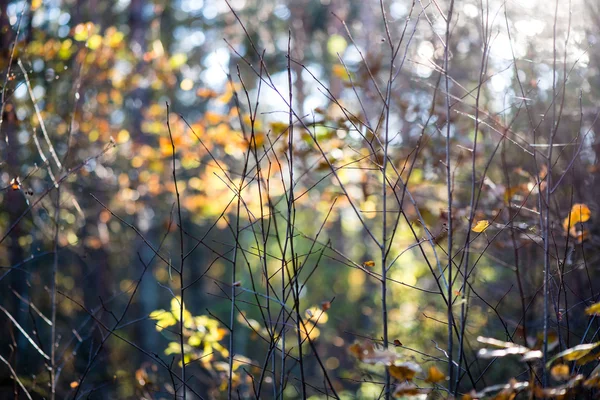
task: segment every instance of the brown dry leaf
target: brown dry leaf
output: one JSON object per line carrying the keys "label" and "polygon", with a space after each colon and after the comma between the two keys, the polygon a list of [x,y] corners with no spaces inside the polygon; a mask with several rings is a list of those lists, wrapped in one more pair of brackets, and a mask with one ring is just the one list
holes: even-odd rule
{"label": "brown dry leaf", "polygon": [[483,232],[484,231],[490,226],[490,222],[487,220],[480,220],[473,226],[471,230],[474,232],[479,233]]}
{"label": "brown dry leaf", "polygon": [[332,304],[328,301],[324,301],[321,303],[321,307],[322,311],[326,311],[330,309],[331,305]]}
{"label": "brown dry leaf", "polygon": [[429,393],[431,389],[425,389],[419,388],[414,384],[409,382],[405,382],[396,386],[396,388],[392,395],[395,397],[408,397],[421,395]]}
{"label": "brown dry leaf", "polygon": [[363,357],[362,361],[368,364],[379,364],[390,365],[394,363],[398,356],[394,351],[389,350],[385,350],[375,349],[373,352],[364,356]]}
{"label": "brown dry leaf", "polygon": [[600,386],[600,376],[595,376],[590,378],[589,378],[583,382],[583,384],[585,387],[592,388],[599,388]]}
{"label": "brown dry leaf", "polygon": [[572,396],[571,389],[573,389],[579,385],[584,379],[583,375],[577,375],[570,380],[566,383],[562,385],[550,388],[542,388],[538,386],[535,386],[533,391],[535,396],[538,398],[546,399],[551,398],[561,399],[570,398],[577,398]]}
{"label": "brown dry leaf", "polygon": [[570,370],[568,365],[564,364],[558,364],[554,366],[553,366],[550,371],[551,375],[555,380],[560,381],[568,380],[570,376]]}
{"label": "brown dry leaf", "polygon": [[544,180],[547,174],[548,170],[547,166],[545,164],[543,165],[542,165],[539,172],[539,176],[540,180]]}
{"label": "brown dry leaf", "polygon": [[364,347],[359,343],[354,343],[348,347],[348,351],[355,357],[359,359],[361,359],[362,355],[363,355]]}
{"label": "brown dry leaf", "polygon": [[517,393],[515,393],[512,389],[508,388],[501,391],[495,395],[492,399],[495,400],[514,400],[516,397]]}
{"label": "brown dry leaf", "polygon": [[396,347],[401,346],[403,345],[400,340],[396,339],[394,339],[393,343]]}
{"label": "brown dry leaf", "polygon": [[505,189],[504,198],[504,200],[505,204],[509,204],[513,196],[520,191],[520,187],[519,186],[515,186],[513,187],[509,187]]}
{"label": "brown dry leaf", "polygon": [[428,373],[426,378],[425,381],[429,383],[437,383],[445,380],[446,378],[445,374],[441,371],[435,366],[430,366],[428,369]]}
{"label": "brown dry leaf", "polygon": [[463,395],[461,398],[461,400],[474,400],[478,397],[476,397],[476,393],[473,389],[470,393],[464,394]]}
{"label": "brown dry leaf", "polygon": [[395,352],[388,349],[378,349],[371,343],[359,344],[361,343],[355,343],[348,348],[350,353],[363,362],[370,364],[377,364],[392,365],[398,356]]}
{"label": "brown dry leaf", "polygon": [[422,369],[418,364],[411,362],[405,362],[400,364],[395,365],[391,365],[389,368],[390,375],[398,380],[402,381],[409,380],[409,381],[413,379],[417,373],[420,373]]}

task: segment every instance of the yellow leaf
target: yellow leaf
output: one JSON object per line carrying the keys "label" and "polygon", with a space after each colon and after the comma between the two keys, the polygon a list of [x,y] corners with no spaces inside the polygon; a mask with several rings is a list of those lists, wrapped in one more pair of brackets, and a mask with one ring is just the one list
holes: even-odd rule
{"label": "yellow leaf", "polygon": [[336,77],[344,81],[349,80],[349,76],[344,66],[340,64],[334,64],[332,68],[332,74]]}
{"label": "yellow leaf", "polygon": [[79,386],[79,382],[75,381],[72,381],[70,384],[70,388],[74,389],[78,387]]}
{"label": "yellow leaf", "polygon": [[590,209],[589,209],[587,205],[583,204],[576,204],[572,206],[571,214],[572,212],[574,218],[571,218],[576,220],[579,222],[584,222],[588,221],[591,215]]}
{"label": "yellow leaf", "polygon": [[335,56],[339,53],[343,53],[346,49],[348,45],[346,40],[342,35],[334,34],[330,36],[327,42],[327,48],[330,55]]}
{"label": "yellow leaf", "polygon": [[99,34],[94,34],[88,39],[87,43],[87,47],[91,49],[91,50],[95,50],[101,46],[103,40],[102,36],[98,35]]}
{"label": "yellow leaf", "polygon": [[472,227],[472,231],[479,233],[484,231],[490,226],[490,222],[487,220],[480,220]]}
{"label": "yellow leaf", "polygon": [[565,231],[569,231],[571,227],[578,223],[582,223],[588,221],[590,218],[591,214],[590,210],[588,206],[584,204],[579,203],[573,205],[571,210],[568,216],[564,219],[563,223],[563,227]]}
{"label": "yellow leaf", "polygon": [[558,364],[554,366],[553,366],[550,372],[554,380],[568,380],[570,375],[570,370],[568,365],[562,364]]}
{"label": "yellow leaf", "polygon": [[108,43],[110,47],[115,48],[119,46],[119,45],[123,40],[125,36],[123,32],[117,31],[110,36]]}
{"label": "yellow leaf", "polygon": [[428,370],[427,378],[425,380],[426,382],[433,383],[437,383],[445,380],[446,378],[445,374],[439,370],[436,366],[430,366]]}
{"label": "yellow leaf", "polygon": [[556,355],[550,360],[546,363],[548,368],[556,359],[562,358],[566,361],[575,361],[581,359],[587,355],[593,350],[600,346],[600,342],[579,345],[561,352]]}
{"label": "yellow leaf", "polygon": [[177,69],[179,68],[187,62],[187,55],[186,55],[182,53],[177,53],[172,56],[169,60],[169,64],[172,69]]}
{"label": "yellow leaf", "polygon": [[40,8],[42,4],[42,0],[33,0],[30,7],[31,11],[35,11],[39,8]]}
{"label": "yellow leaf", "polygon": [[587,308],[586,309],[585,311],[587,315],[600,315],[600,302],[596,303]]}
{"label": "yellow leaf", "polygon": [[162,318],[162,314],[163,314],[167,311],[163,310],[156,310],[152,312],[151,312],[149,316],[152,320],[153,319],[157,320]]}
{"label": "yellow leaf", "polygon": [[211,111],[206,111],[208,112],[205,112],[204,116],[207,122],[211,125],[216,125],[224,120],[226,118],[222,115]]}
{"label": "yellow leaf", "polygon": [[289,129],[289,124],[284,122],[274,121],[269,124],[273,133],[277,135],[278,135],[284,132]]}
{"label": "yellow leaf", "polygon": [[94,24],[90,22],[86,23],[82,23],[77,25],[74,29],[74,39],[77,41],[84,41],[88,39],[90,35],[90,34],[94,29]]}
{"label": "yellow leaf", "polygon": [[188,340],[188,344],[191,346],[195,346],[196,347],[200,346],[201,342],[201,338],[199,335],[195,334],[193,335],[191,335]]}
{"label": "yellow leaf", "polygon": [[514,195],[518,193],[521,189],[521,187],[519,186],[516,186],[512,187],[505,188],[504,199],[505,204],[509,204]]}
{"label": "yellow leaf", "polygon": [[373,267],[375,266],[375,262],[371,260],[367,261],[366,260],[363,264],[364,267]]}

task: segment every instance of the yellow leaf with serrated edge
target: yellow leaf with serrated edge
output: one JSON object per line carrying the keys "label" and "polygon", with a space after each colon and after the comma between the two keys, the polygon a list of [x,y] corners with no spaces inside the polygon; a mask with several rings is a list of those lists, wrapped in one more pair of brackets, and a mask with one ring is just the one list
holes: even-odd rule
{"label": "yellow leaf with serrated edge", "polygon": [[490,226],[490,222],[487,220],[480,220],[472,227],[472,231],[479,233],[480,233],[484,231]]}
{"label": "yellow leaf with serrated edge", "polygon": [[585,311],[587,315],[600,315],[600,302],[594,304],[589,307],[587,307]]}

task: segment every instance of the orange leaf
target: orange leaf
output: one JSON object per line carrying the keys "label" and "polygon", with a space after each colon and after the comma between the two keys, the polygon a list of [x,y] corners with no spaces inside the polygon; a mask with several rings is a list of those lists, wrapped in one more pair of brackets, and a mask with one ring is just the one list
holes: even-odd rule
{"label": "orange leaf", "polygon": [[10,183],[12,190],[19,190],[20,188],[20,183],[19,178],[13,178]]}
{"label": "orange leaf", "polygon": [[213,98],[217,96],[218,94],[213,90],[206,88],[202,88],[198,89],[196,94],[200,97],[205,98]]}
{"label": "orange leaf", "polygon": [[564,219],[563,224],[563,228],[565,231],[569,231],[571,227],[578,223],[582,223],[587,221],[591,218],[591,213],[589,207],[584,204],[579,203],[573,205],[571,210],[568,216]]}
{"label": "orange leaf", "polygon": [[349,80],[349,76],[348,73],[343,65],[339,64],[335,64],[332,68],[332,74],[338,78],[342,80]]}
{"label": "orange leaf", "polygon": [[400,381],[411,380],[414,378],[417,373],[421,372],[421,368],[418,364],[411,362],[406,362],[396,365],[391,365],[389,368],[390,375]]}
{"label": "orange leaf", "polygon": [[367,261],[366,260],[363,264],[364,267],[373,267],[375,266],[375,262],[371,260]]}
{"label": "orange leaf", "polygon": [[558,364],[552,367],[550,372],[554,380],[568,380],[570,375],[570,370],[568,365],[562,364]]}
{"label": "orange leaf", "polygon": [[428,370],[427,378],[425,380],[426,382],[433,383],[437,383],[445,380],[446,378],[445,374],[439,370],[436,366],[430,366]]}

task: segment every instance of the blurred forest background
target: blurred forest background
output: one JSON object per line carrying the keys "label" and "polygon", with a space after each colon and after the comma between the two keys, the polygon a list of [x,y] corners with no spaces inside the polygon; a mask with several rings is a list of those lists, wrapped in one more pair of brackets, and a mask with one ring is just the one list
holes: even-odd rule
{"label": "blurred forest background", "polygon": [[[600,380],[595,350],[600,326],[591,307],[599,298],[600,229],[598,225],[599,169],[600,4],[593,0],[544,1],[486,0],[117,0],[1,0],[0,45],[1,122],[0,128],[0,397],[61,399],[272,398],[477,398],[516,394],[528,388],[562,388],[531,393],[541,397],[592,395]],[[479,336],[506,341],[490,359]],[[550,357],[582,343],[584,354]],[[567,369],[546,371],[547,360]],[[529,354],[526,363],[513,354]]]}

